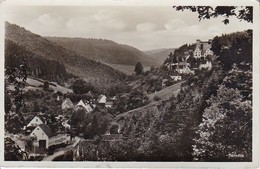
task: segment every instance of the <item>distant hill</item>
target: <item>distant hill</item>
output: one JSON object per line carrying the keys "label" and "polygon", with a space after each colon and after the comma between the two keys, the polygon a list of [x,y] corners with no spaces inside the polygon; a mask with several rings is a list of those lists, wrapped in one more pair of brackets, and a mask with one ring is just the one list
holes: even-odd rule
{"label": "distant hill", "polygon": [[[29,52],[27,55],[31,55],[28,62],[31,62],[31,58],[40,58],[40,60],[35,60],[35,65],[48,65],[46,66],[38,66],[40,72],[46,71],[48,73],[49,69],[53,69],[50,65],[46,64],[46,60],[55,62],[60,65],[64,65],[67,73],[80,77],[87,81],[94,83],[97,86],[104,88],[110,84],[117,82],[124,77],[124,74],[102,63],[87,59],[84,57],[72,51],[66,49],[52,42],[17,25],[6,22],[6,40],[13,44],[20,47]],[[18,50],[17,52],[11,48],[5,48],[11,52],[12,52],[12,56],[22,57]],[[8,63],[17,62],[10,58],[6,54],[6,59]],[[46,77],[52,76],[50,72]]]}
{"label": "distant hill", "polygon": [[148,57],[155,59],[160,65],[164,63],[165,60],[168,56],[170,52],[174,53],[175,49],[176,48],[161,48],[163,49],[158,49],[146,51],[143,52],[148,55]]}
{"label": "distant hill", "polygon": [[65,48],[75,52],[80,55],[85,57],[85,58],[109,64],[130,65],[134,65],[138,62],[140,62],[144,65],[149,66],[157,66],[159,65],[157,61],[157,60],[147,56],[145,53],[131,46],[120,44],[117,43],[110,40],[100,39],[95,39],[77,38],[55,37],[45,37],[49,40]]}

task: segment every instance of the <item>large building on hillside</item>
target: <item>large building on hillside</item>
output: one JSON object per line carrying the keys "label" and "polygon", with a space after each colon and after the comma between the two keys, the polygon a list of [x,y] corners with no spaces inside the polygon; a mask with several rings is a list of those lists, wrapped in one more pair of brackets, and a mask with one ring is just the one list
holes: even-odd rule
{"label": "large building on hillside", "polygon": [[205,58],[209,55],[213,55],[213,52],[211,51],[212,39],[210,39],[207,41],[202,41],[198,39],[197,39],[196,43],[196,47],[193,54],[195,58],[198,58],[205,57]]}

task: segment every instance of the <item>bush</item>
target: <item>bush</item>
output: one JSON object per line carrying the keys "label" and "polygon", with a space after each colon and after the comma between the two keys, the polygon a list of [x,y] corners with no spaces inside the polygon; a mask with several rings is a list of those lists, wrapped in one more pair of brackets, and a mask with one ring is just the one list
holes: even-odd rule
{"label": "bush", "polygon": [[154,96],[153,99],[155,101],[160,101],[162,99],[160,97],[156,96]]}

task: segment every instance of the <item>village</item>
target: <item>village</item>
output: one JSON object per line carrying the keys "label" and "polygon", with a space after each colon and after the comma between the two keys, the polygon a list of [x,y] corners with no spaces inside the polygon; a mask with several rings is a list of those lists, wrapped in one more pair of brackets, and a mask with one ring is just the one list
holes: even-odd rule
{"label": "village", "polygon": [[[38,156],[42,158],[49,155],[53,154],[54,152],[74,144],[78,143],[80,139],[85,139],[92,140],[94,135],[90,134],[86,134],[86,128],[87,126],[82,119],[86,118],[84,114],[92,114],[98,112],[102,112],[114,111],[113,107],[116,102],[118,102],[118,95],[110,96],[103,94],[98,95],[89,91],[85,93],[83,98],[77,98],[79,102],[72,101],[69,96],[73,96],[65,92],[73,92],[67,89],[62,92],[58,91],[54,87],[52,91],[50,87],[57,86],[50,83],[47,87],[50,92],[52,93],[52,100],[49,104],[54,104],[55,109],[55,113],[52,114],[46,110],[36,102],[28,107],[33,107],[33,112],[29,113],[25,111],[21,124],[23,124],[21,131],[17,131],[15,135],[9,134],[5,134],[14,139],[22,150],[29,153],[29,156]],[[211,47],[212,40],[204,42],[197,39],[195,48],[184,52],[184,55],[178,56],[169,55],[170,62],[164,64],[170,73],[168,77],[162,79],[161,89],[162,91],[167,87],[166,83],[170,80],[176,83],[185,81],[189,76],[193,76],[197,70],[211,70],[213,53],[210,49]],[[106,131],[99,137],[106,140],[112,139],[113,140],[122,138],[122,134],[120,134],[120,126],[116,124],[112,125],[108,125]],[[35,91],[35,82],[34,85],[28,85],[29,91],[34,89],[34,92],[40,92],[37,88]],[[41,83],[41,87],[46,87],[46,83]],[[155,93],[159,94],[160,90]],[[40,98],[34,98],[38,100]]]}
{"label": "village", "polygon": [[[6,136],[9,136],[14,139],[20,148],[24,151],[29,152],[29,155],[34,156],[40,156],[50,154],[52,154],[55,149],[65,147],[72,144],[76,141],[74,137],[76,135],[83,138],[83,133],[77,133],[78,128],[76,126],[70,125],[70,119],[73,113],[77,111],[82,111],[85,113],[92,113],[97,107],[100,108],[108,109],[112,108],[113,104],[117,100],[116,96],[107,98],[104,94],[99,95],[97,99],[94,99],[92,94],[90,91],[87,93],[89,100],[87,101],[82,99],[75,105],[69,98],[61,96],[57,96],[56,101],[62,103],[59,106],[63,113],[56,116],[51,116],[47,113],[39,112],[33,112],[23,116],[25,120],[24,125],[21,131],[15,135],[6,133]],[[110,135],[110,133],[106,133],[106,135]]]}

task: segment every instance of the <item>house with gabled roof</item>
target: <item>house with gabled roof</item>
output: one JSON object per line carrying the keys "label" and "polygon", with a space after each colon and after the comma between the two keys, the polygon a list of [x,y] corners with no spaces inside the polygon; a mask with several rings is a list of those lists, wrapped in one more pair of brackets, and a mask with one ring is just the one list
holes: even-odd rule
{"label": "house with gabled roof", "polygon": [[49,145],[49,141],[52,136],[54,136],[53,132],[52,131],[48,125],[44,124],[42,124],[38,125],[31,133],[30,136],[34,138],[37,142],[38,143],[38,147],[43,148],[44,148],[48,149]]}
{"label": "house with gabled roof", "polygon": [[35,115],[30,121],[27,125],[26,127],[35,127],[41,124],[44,124],[45,121],[44,118],[38,115]]}
{"label": "house with gabled roof", "polygon": [[83,108],[89,113],[93,111],[93,107],[89,104],[85,104],[81,99],[75,107],[76,109],[82,107]]}
{"label": "house with gabled roof", "polygon": [[51,146],[60,144],[64,143],[68,144],[70,139],[69,135],[65,134],[67,133],[54,134],[52,130],[48,125],[44,124],[40,124],[32,131],[30,135],[34,140],[36,142],[36,146],[40,148],[48,149]]}
{"label": "house with gabled roof", "polygon": [[101,105],[105,105],[105,104],[107,101],[107,97],[105,95],[101,94],[98,98],[97,101],[97,103]]}
{"label": "house with gabled roof", "polygon": [[67,98],[62,102],[62,106],[61,106],[63,110],[73,108],[74,106],[72,101],[68,98]]}

